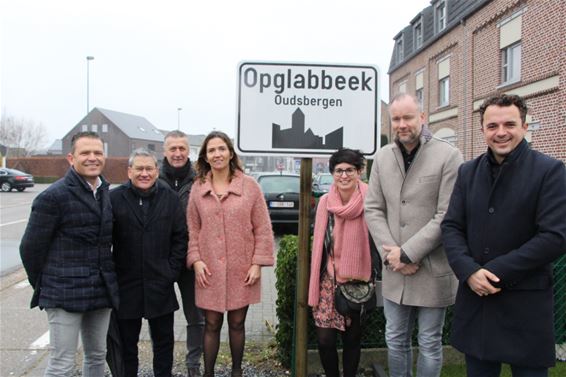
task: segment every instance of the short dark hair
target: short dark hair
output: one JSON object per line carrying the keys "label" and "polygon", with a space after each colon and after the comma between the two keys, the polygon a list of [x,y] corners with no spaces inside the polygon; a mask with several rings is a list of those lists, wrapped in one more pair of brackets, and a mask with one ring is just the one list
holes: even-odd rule
{"label": "short dark hair", "polygon": [[231,180],[237,170],[243,171],[238,155],[236,153],[232,142],[228,135],[223,132],[219,131],[211,131],[205,138],[200,149],[196,166],[197,178],[202,182],[204,182],[208,173],[211,169],[210,164],[206,161],[207,147],[209,141],[214,138],[219,138],[225,142],[232,156],[229,163],[230,175]]}
{"label": "short dark hair", "polygon": [[500,107],[516,106],[519,110],[522,123],[525,124],[526,122],[526,117],[528,109],[526,103],[523,98],[517,95],[498,94],[490,97],[485,100],[480,107],[480,123],[483,128],[484,116],[487,107],[494,105]]}
{"label": "short dark hair", "polygon": [[90,131],[82,131],[73,135],[71,141],[71,154],[74,154],[75,150],[76,141],[82,138],[88,138],[99,139],[102,143],[102,139],[96,132]]}
{"label": "short dark hair", "polygon": [[329,160],[329,172],[333,173],[336,166],[341,163],[347,163],[354,166],[358,171],[363,169],[365,163],[365,159],[361,152],[357,150],[346,148],[341,148],[332,154]]}

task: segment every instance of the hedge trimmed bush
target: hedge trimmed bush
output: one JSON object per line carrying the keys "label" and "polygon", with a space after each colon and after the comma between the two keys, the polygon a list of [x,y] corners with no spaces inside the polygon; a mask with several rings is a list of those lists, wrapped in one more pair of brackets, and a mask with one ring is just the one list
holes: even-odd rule
{"label": "hedge trimmed bush", "polygon": [[[290,368],[293,360],[294,348],[294,317],[296,302],[296,283],[298,244],[298,237],[294,235],[285,235],[281,239],[277,256],[277,264],[275,269],[276,277],[276,287],[277,291],[276,312],[279,322],[276,331],[275,338],[277,345],[277,356],[284,367]],[[385,320],[382,308],[377,308],[364,319],[362,335],[362,348],[386,348],[385,337]],[[312,316],[309,310],[308,319],[308,346],[312,349],[316,348],[316,332]],[[443,336],[443,343],[448,345],[449,331],[451,320],[451,308],[449,308],[446,318]],[[416,330],[413,336],[413,344],[416,344]],[[338,340],[340,345],[340,336]]]}

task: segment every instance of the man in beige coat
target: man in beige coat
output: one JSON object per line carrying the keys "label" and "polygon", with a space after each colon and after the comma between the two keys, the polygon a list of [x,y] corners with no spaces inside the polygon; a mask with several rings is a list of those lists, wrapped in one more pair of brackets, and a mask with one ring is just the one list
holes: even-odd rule
{"label": "man in beige coat", "polygon": [[459,166],[463,160],[460,151],[449,143],[433,137],[424,124],[425,117],[416,98],[407,94],[399,94],[392,99],[390,105],[390,117],[395,138],[394,142],[382,148],[374,158],[365,205],[365,215],[369,230],[376,244],[386,267],[383,272],[383,290],[389,375],[393,377],[412,377],[412,361],[411,336],[416,320],[418,324],[419,357],[417,363],[417,376],[439,376],[442,364],[442,350],[441,339],[446,307],[454,303],[457,283],[442,247],[440,225],[447,208]]}

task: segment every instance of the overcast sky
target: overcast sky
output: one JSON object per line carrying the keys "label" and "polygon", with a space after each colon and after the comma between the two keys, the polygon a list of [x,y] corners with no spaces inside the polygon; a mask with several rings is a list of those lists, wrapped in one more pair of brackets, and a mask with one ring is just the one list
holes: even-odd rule
{"label": "overcast sky", "polygon": [[388,100],[387,71],[394,43],[393,38],[419,12],[429,4],[431,0],[301,0],[274,1],[268,0],[175,1],[107,0],[88,1],[76,0],[3,0],[0,6],[1,39],[0,52],[0,111],[7,115],[42,123],[48,130],[48,144],[63,136],[86,115],[87,56],[95,56],[90,63],[90,107],[99,107],[143,116],[160,129],[176,129],[179,107],[182,130],[191,134],[207,133],[214,128],[234,136],[236,127],[237,95],[237,66],[240,61],[269,61],[377,65],[380,70],[380,98]]}

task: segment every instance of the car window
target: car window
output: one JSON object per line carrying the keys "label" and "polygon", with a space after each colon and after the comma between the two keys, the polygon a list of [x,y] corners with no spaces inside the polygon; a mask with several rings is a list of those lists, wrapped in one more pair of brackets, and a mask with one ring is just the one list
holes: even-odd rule
{"label": "car window", "polygon": [[330,175],[322,175],[321,174],[319,183],[322,184],[327,184],[329,185],[333,183],[333,177]]}
{"label": "car window", "polygon": [[300,178],[291,176],[267,176],[259,178],[259,183],[263,192],[266,193],[278,193],[293,192],[298,193],[300,190]]}
{"label": "car window", "polygon": [[7,170],[10,174],[17,175],[23,175],[27,174],[27,173],[14,169],[7,169]]}

